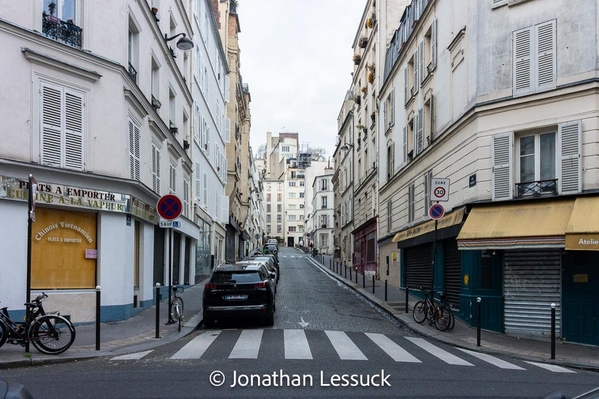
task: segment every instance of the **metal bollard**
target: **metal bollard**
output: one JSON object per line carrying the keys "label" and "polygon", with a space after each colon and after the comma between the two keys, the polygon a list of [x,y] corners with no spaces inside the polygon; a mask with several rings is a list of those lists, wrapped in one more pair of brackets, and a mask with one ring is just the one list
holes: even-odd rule
{"label": "metal bollard", "polygon": [[384,298],[386,298],[383,300],[387,301],[388,295],[387,296],[388,292],[388,281],[386,278],[385,283],[385,294]]}
{"label": "metal bollard", "polygon": [[355,283],[358,284],[358,271],[356,268],[355,273]]}
{"label": "metal bollard", "polygon": [[551,360],[555,359],[555,342],[556,322],[556,307],[555,303],[552,303],[551,306]]}
{"label": "metal bollard", "polygon": [[363,269],[362,273],[363,279],[363,288],[366,288],[365,281],[365,272]]}
{"label": "metal bollard", "polygon": [[410,287],[406,286],[405,291],[405,312],[408,313],[409,313],[408,299],[409,297],[409,288]]}
{"label": "metal bollard", "polygon": [[372,278],[372,291],[374,295],[375,292],[375,275],[373,275]]}
{"label": "metal bollard", "polygon": [[160,338],[160,301],[161,297],[160,288],[161,287],[160,283],[156,283],[156,318],[155,322],[156,324],[155,326],[156,330],[155,334],[155,338]]}
{"label": "metal bollard", "polygon": [[344,276],[347,280],[347,267],[348,266],[344,265]]}
{"label": "metal bollard", "polygon": [[96,286],[96,350],[100,350],[100,346],[101,326],[101,286],[97,285],[99,286]]}
{"label": "metal bollard", "polygon": [[481,338],[481,298],[477,296],[477,346],[479,347],[482,345],[480,344]]}

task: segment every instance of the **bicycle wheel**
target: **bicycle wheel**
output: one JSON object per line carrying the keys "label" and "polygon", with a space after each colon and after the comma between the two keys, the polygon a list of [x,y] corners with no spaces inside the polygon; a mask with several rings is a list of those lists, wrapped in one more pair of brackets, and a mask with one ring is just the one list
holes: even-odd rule
{"label": "bicycle wheel", "polygon": [[419,301],[414,305],[413,312],[413,317],[416,322],[420,324],[422,324],[426,318],[427,316],[427,307],[425,301]]}
{"label": "bicycle wheel", "polygon": [[8,336],[8,329],[4,322],[1,319],[0,322],[0,346],[1,348],[6,341]]}
{"label": "bicycle wheel", "polygon": [[71,346],[75,339],[76,334],[75,329],[70,321],[61,316],[51,315],[46,315],[34,321],[29,331],[29,336],[37,350],[46,354],[59,354],[64,352]]}
{"label": "bicycle wheel", "polygon": [[447,307],[443,305],[439,305],[435,311],[435,319],[434,317],[435,325],[439,331],[446,331],[449,327],[451,323],[451,315],[450,311]]}
{"label": "bicycle wheel", "polygon": [[174,297],[172,300],[170,312],[171,318],[174,321],[178,321],[178,320],[183,318],[183,313],[184,307],[183,300],[179,297]]}

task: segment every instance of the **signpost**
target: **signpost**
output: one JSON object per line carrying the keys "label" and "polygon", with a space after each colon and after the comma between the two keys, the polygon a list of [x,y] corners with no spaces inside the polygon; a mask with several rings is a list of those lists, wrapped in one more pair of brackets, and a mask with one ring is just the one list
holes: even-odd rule
{"label": "signpost", "polygon": [[167,324],[171,324],[175,322],[172,318],[170,310],[172,303],[172,280],[173,258],[172,250],[173,232],[172,227],[180,227],[180,222],[176,220],[181,214],[183,209],[181,200],[176,196],[168,193],[160,198],[157,203],[157,211],[161,219],[159,223],[160,227],[169,229],[169,269],[168,278],[169,282],[168,295],[168,320]]}
{"label": "signpost", "polygon": [[[30,303],[31,279],[31,247],[32,225],[35,221],[35,199],[37,187],[37,182],[31,173],[29,174],[28,181],[28,226],[27,249],[27,260],[26,303]],[[29,353],[29,342],[27,340],[25,350]]]}
{"label": "signpost", "polygon": [[431,178],[431,186],[430,197],[432,201],[438,201],[429,207],[428,215],[435,221],[432,261],[432,273],[431,296],[434,299],[435,269],[436,249],[438,222],[445,214],[445,208],[438,202],[445,202],[449,200],[449,193],[450,181],[446,178]]}

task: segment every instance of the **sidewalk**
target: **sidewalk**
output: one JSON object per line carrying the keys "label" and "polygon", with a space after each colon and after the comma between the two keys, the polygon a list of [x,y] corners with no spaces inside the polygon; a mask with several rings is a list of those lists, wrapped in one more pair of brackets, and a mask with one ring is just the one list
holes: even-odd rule
{"label": "sidewalk", "polygon": [[160,303],[159,338],[156,338],[156,305],[140,312],[127,320],[100,324],[100,350],[96,350],[96,324],[76,326],[76,339],[72,346],[64,353],[57,355],[46,355],[39,352],[31,343],[29,356],[25,355],[24,347],[6,342],[0,349],[0,369],[32,365],[49,364],[103,356],[116,356],[129,353],[149,350],[181,338],[194,331],[202,319],[202,295],[205,281],[188,288],[180,295],[184,301],[184,309],[185,321],[179,333],[177,324],[166,325],[168,318],[168,298],[163,299]]}
{"label": "sidewalk", "polygon": [[350,281],[349,274],[345,278],[345,272],[342,266],[337,270],[328,257],[318,256],[312,259],[320,268],[334,278],[343,283],[381,308],[412,331],[423,336],[469,350],[500,356],[508,356],[524,360],[555,364],[577,368],[599,371],[599,347],[555,341],[555,359],[551,359],[551,344],[549,340],[521,338],[484,330],[481,331],[480,346],[477,346],[477,329],[456,318],[453,330],[442,332],[427,323],[419,324],[415,322],[412,316],[412,307],[420,298],[409,296],[408,300],[409,312],[405,312],[405,291],[400,291],[399,287],[388,284],[387,291],[387,300],[385,300],[385,281],[383,275],[380,280],[375,280],[374,294],[372,277],[365,279],[366,288],[363,287],[362,275],[358,275],[358,284],[354,272]]}
{"label": "sidewalk", "polygon": [[[477,347],[477,330],[456,318],[454,330],[441,332],[426,323],[418,324],[412,318],[411,308],[419,298],[413,297],[408,298],[409,312],[405,313],[405,293],[400,291],[397,286],[388,285],[387,300],[385,300],[384,279],[375,281],[375,293],[372,292],[372,278],[366,280],[365,289],[360,275],[356,285],[354,273],[351,280],[329,268],[330,261],[326,257],[324,264],[317,260],[323,259],[319,256],[310,260],[317,266],[382,309],[412,331],[426,337],[462,348],[500,356],[508,356],[531,361],[550,363],[584,369],[599,370],[599,347],[556,342],[555,359],[550,359],[551,349],[549,341],[521,338],[482,330],[481,335],[481,346]],[[153,306],[124,321],[101,324],[100,341],[100,350],[96,350],[96,328],[95,324],[76,327],[76,339],[72,347],[62,354],[53,356],[41,354],[31,345],[29,357],[25,356],[23,346],[6,343],[0,350],[0,370],[5,368],[55,363],[104,356],[115,356],[149,350],[181,338],[193,332],[202,320],[202,294],[205,281],[186,289],[181,295],[185,302],[185,324],[179,333],[176,324],[166,325],[168,300],[163,300],[160,304],[160,338],[156,338],[156,307]]]}

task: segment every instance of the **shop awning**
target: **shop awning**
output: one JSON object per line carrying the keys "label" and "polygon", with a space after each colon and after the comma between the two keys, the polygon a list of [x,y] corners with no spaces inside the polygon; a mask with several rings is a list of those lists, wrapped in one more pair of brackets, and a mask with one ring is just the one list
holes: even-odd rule
{"label": "shop awning", "polygon": [[578,197],[575,201],[571,216],[566,227],[565,248],[568,250],[591,250],[595,251],[599,250],[599,197]]}
{"label": "shop awning", "polygon": [[565,248],[565,233],[574,207],[575,199],[570,200],[548,201],[529,203],[524,202],[516,204],[474,207],[470,212],[457,238],[459,249],[506,249],[529,248]]}
{"label": "shop awning", "polygon": [[[435,225],[435,220],[429,220],[421,224],[396,233],[391,242],[400,242],[409,239],[434,231]],[[461,223],[463,220],[465,208],[460,208],[447,214],[437,222],[437,229],[441,229],[453,226]]]}

